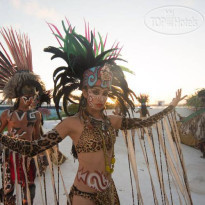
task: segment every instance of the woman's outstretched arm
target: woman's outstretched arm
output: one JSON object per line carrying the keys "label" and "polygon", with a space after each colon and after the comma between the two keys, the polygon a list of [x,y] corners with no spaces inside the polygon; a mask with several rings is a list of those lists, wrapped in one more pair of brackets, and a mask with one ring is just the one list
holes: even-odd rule
{"label": "woman's outstretched arm", "polygon": [[54,129],[53,129],[39,138],[39,139],[32,141],[30,141],[19,139],[5,135],[0,134],[0,143],[12,150],[24,155],[31,157],[32,157],[52,147],[57,144],[63,140],[63,138],[61,138],[58,132]]}
{"label": "woman's outstretched arm", "polygon": [[19,139],[14,137],[10,137],[6,135],[0,134],[0,143],[12,150],[24,155],[31,157],[32,157],[52,147],[62,141],[66,136],[70,135],[71,131],[70,126],[71,128],[72,123],[72,119],[66,118],[53,129],[45,134],[44,133],[41,137],[36,140],[30,141]]}
{"label": "woman's outstretched arm", "polygon": [[182,97],[181,96],[181,89],[176,92],[176,97],[175,97],[167,108],[160,112],[145,119],[135,118],[128,118],[119,116],[115,116],[111,117],[111,121],[115,128],[123,130],[130,129],[140,128],[152,126],[155,123],[169,113],[174,110],[175,106],[177,105],[179,101],[183,100],[186,96]]}
{"label": "woman's outstretched arm", "polygon": [[120,130],[133,129],[146,127],[150,127],[151,126],[159,120],[161,119],[166,115],[171,112],[174,108],[174,106],[169,105],[167,108],[160,112],[145,119],[135,118],[128,118],[122,117]]}

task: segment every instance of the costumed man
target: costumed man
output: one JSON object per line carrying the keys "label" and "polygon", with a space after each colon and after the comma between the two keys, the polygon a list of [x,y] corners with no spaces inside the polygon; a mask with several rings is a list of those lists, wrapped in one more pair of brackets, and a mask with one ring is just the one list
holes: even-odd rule
{"label": "costumed man", "polygon": [[[41,134],[41,113],[32,107],[38,97],[39,102],[43,101],[46,94],[45,87],[39,76],[33,73],[31,48],[29,39],[25,34],[21,34],[13,30],[12,28],[7,30],[3,28],[1,29],[1,33],[10,51],[11,57],[10,57],[1,43],[0,60],[0,89],[3,94],[4,100],[10,99],[15,99],[14,106],[7,110],[3,111],[0,117],[0,132],[2,133],[6,127],[8,131],[7,135],[11,137],[30,141],[38,139]],[[15,204],[15,196],[13,196],[15,182],[15,178],[17,177],[17,181],[21,186],[23,194],[22,204],[28,204],[29,199],[32,205],[35,194],[35,184],[34,182],[36,174],[36,169],[34,159],[28,158],[29,157],[23,158],[20,154],[15,154],[7,148],[3,158],[2,167],[2,178],[3,186],[2,191],[3,197],[3,203],[6,205],[11,205]],[[26,176],[27,174],[29,193],[27,189]],[[31,196],[26,196],[28,192]]]}
{"label": "costumed man", "polygon": [[202,102],[202,106],[199,110],[187,117],[183,118],[180,117],[181,122],[180,129],[180,133],[182,138],[181,140],[185,142],[187,142],[186,138],[192,136],[192,139],[194,136],[194,139],[190,140],[190,145],[193,146],[198,147],[201,151],[203,153],[202,158],[205,158],[205,89],[202,89],[202,90],[198,92],[198,97],[201,101]]}
{"label": "costumed man", "polygon": [[[141,102],[141,106],[139,110],[137,111],[136,112],[136,113],[140,113],[140,118],[142,119],[146,119],[149,115],[150,117],[150,114],[147,108],[147,105],[146,104],[149,100],[149,96],[145,94],[139,94],[141,95],[137,96],[137,99],[140,104]],[[141,129],[141,139],[144,139],[144,129]],[[131,130],[132,136],[136,135],[135,134],[135,130]],[[149,130],[148,128],[149,132],[150,134],[151,132],[150,128]]]}
{"label": "costumed man", "polygon": [[147,117],[151,115],[150,114],[147,108],[147,105],[146,104],[149,100],[149,96],[145,94],[139,94],[141,95],[137,96],[137,100],[138,100],[140,104],[141,102],[141,108],[135,113],[140,113],[140,118],[142,119]]}
{"label": "costumed man", "polygon": [[[69,26],[67,30],[63,22],[64,30],[66,34],[64,38],[57,28],[56,30],[58,34],[54,35],[63,42],[62,48],[50,47],[44,50],[55,55],[51,58],[60,57],[67,63],[67,66],[62,66],[56,69],[54,73],[54,100],[57,111],[59,115],[59,102],[63,96],[63,104],[65,112],[69,114],[67,108],[68,101],[72,102],[71,93],[78,89],[82,89],[82,95],[79,106],[79,112],[73,116],[69,116],[60,123],[52,130],[45,134],[39,139],[34,141],[28,141],[7,136],[0,134],[0,140],[3,145],[7,146],[11,149],[27,156],[33,156],[61,142],[65,137],[69,136],[73,141],[79,164],[74,183],[71,189],[68,200],[74,205],[82,204],[87,205],[118,205],[120,204],[117,192],[112,176],[114,170],[115,158],[114,145],[116,140],[115,129],[120,129],[125,130],[152,126],[156,122],[172,111],[177,104],[181,99],[181,90],[179,90],[169,107],[158,113],[144,120],[137,118],[130,118],[125,115],[130,113],[126,104],[133,112],[135,107],[131,97],[135,96],[128,86],[121,68],[115,64],[119,51],[118,47],[104,51],[104,43],[100,35],[100,45],[96,40],[94,34],[86,31],[86,37],[78,34]],[[114,98],[121,104],[123,116],[112,115],[108,116],[104,112],[104,107],[108,97]],[[100,53],[99,44],[102,48]]]}

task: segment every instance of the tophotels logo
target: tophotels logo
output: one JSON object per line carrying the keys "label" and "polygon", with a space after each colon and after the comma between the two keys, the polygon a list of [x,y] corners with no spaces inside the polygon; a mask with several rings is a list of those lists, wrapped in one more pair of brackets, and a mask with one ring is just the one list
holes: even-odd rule
{"label": "tophotels logo", "polygon": [[164,34],[172,35],[176,35],[188,33],[193,31],[199,28],[202,24],[204,20],[204,19],[203,15],[199,12],[193,9],[187,7],[179,6],[165,6],[163,7],[159,7],[152,10],[148,12],[145,16],[144,21],[146,26],[150,29],[156,32]]}

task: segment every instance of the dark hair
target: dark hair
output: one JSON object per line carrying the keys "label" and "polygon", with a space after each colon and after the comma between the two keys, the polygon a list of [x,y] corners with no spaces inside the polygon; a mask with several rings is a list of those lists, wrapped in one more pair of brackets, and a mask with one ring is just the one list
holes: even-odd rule
{"label": "dark hair", "polygon": [[74,159],[78,159],[78,155],[76,150],[75,147],[74,142],[72,145],[71,152],[72,156],[73,154]]}
{"label": "dark hair", "polygon": [[18,97],[14,103],[13,108],[12,106],[11,110],[13,110],[13,111],[18,109],[20,102],[20,97],[19,99]]}
{"label": "dark hair", "polygon": [[[86,97],[85,99],[82,93],[80,100],[78,110],[79,113],[81,113],[85,107],[87,102]],[[78,155],[76,150],[75,147],[74,142],[72,145],[71,152],[72,156],[73,154],[74,159],[78,159]],[[83,88],[87,90],[87,86],[86,86]]]}

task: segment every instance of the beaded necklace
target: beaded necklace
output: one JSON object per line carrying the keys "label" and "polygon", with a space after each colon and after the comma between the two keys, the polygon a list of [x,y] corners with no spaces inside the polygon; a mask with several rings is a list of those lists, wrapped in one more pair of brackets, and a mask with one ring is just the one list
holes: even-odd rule
{"label": "beaded necklace", "polygon": [[[105,169],[107,173],[112,174],[114,170],[114,166],[116,159],[115,161],[114,149],[114,145],[113,138],[110,132],[109,127],[112,125],[107,117],[108,116],[103,115],[103,119],[97,119],[92,116],[86,111],[84,111],[84,113],[87,119],[85,120],[87,121],[94,127],[98,130],[103,142],[103,149],[105,161]],[[111,156],[108,155],[108,152],[105,141],[106,136],[111,138],[112,147],[111,150]],[[111,161],[109,166],[108,158],[110,157],[112,156]]]}

